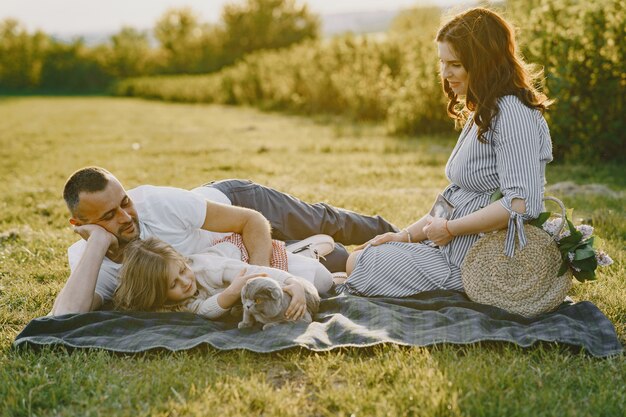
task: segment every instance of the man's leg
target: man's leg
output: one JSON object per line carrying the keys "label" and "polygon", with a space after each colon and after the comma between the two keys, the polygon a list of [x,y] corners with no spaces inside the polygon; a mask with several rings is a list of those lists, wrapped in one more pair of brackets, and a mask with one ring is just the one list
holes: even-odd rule
{"label": "man's leg", "polygon": [[233,205],[249,208],[259,211],[267,218],[271,225],[273,238],[287,242],[301,240],[313,235],[322,233],[332,236],[336,243],[335,250],[319,261],[331,272],[339,272],[344,271],[349,254],[343,245],[361,244],[377,235],[391,231],[399,231],[396,227],[379,216],[366,216],[350,211],[336,208],[324,203],[309,204],[292,196],[247,180],[223,180],[206,184],[219,190],[227,196]]}
{"label": "man's leg", "polygon": [[292,196],[247,180],[222,180],[204,185],[213,187],[224,193],[235,206],[250,208],[261,212],[269,221],[272,227],[273,238],[284,241],[301,240],[319,233],[330,235],[337,242],[347,245],[361,244],[377,235],[391,231],[399,231],[396,227],[379,216],[370,216],[362,215],[352,211],[336,208],[325,203],[310,204]]}

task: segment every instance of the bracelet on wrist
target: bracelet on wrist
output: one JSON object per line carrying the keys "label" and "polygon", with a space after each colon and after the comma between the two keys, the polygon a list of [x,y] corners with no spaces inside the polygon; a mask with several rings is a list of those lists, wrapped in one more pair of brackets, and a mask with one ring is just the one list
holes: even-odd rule
{"label": "bracelet on wrist", "polygon": [[452,233],[450,231],[448,227],[448,220],[446,220],[446,222],[444,224],[445,229],[448,234],[452,237],[454,237],[456,236]]}
{"label": "bracelet on wrist", "polygon": [[408,229],[406,228],[401,230],[407,234],[407,243],[412,243],[412,237]]}

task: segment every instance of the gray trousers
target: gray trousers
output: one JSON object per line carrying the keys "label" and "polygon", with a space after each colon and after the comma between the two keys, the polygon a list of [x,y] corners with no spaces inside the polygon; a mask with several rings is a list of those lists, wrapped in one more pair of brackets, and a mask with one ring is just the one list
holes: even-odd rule
{"label": "gray trousers", "polygon": [[248,180],[230,179],[208,183],[204,185],[216,188],[225,194],[235,206],[253,209],[264,215],[272,225],[272,238],[287,242],[301,240],[316,234],[326,234],[332,236],[337,244],[335,250],[326,257],[326,261],[320,260],[331,272],[344,271],[348,253],[342,245],[353,245],[363,243],[377,235],[391,231],[395,232],[399,229],[380,216],[370,216],[362,215],[352,211],[336,208],[325,203],[310,204],[290,195],[259,184],[254,183]]}

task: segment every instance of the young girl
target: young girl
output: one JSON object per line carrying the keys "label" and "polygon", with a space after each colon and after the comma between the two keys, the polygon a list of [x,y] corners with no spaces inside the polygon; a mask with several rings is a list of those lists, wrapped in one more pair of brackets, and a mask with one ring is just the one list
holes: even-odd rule
{"label": "young girl", "polygon": [[[445,217],[426,215],[399,232],[380,235],[360,247],[350,255],[347,265],[348,279],[339,289],[356,295],[400,297],[408,296],[424,291],[439,289],[463,290],[460,268],[469,249],[479,238],[481,233],[507,228],[506,253],[511,256],[519,239],[519,249],[526,244],[522,222],[537,217],[544,207],[542,201],[545,179],[545,165],[552,160],[550,134],[542,113],[550,103],[546,96],[535,89],[538,74],[532,74],[517,53],[513,28],[495,12],[482,8],[475,8],[457,15],[442,26],[437,35],[441,79],[444,92],[448,98],[448,113],[456,122],[466,123],[447,163],[445,172],[451,184],[442,192],[442,198],[450,204],[450,214]],[[503,197],[492,203],[491,196],[499,192]]]}
{"label": "young girl", "polygon": [[[297,320],[306,312],[306,305],[303,286],[289,272],[274,268],[246,264],[241,260],[241,252],[233,243],[225,242],[216,244],[205,253],[184,257],[168,244],[156,238],[148,238],[144,240],[137,240],[127,245],[124,254],[124,260],[118,285],[113,300],[116,309],[141,311],[180,310],[193,312],[211,319],[218,318],[230,310],[240,299],[240,292],[247,280],[257,276],[268,276],[286,285],[284,289],[293,297],[292,302],[286,313],[287,318]],[[326,292],[332,284],[332,276],[320,263],[313,259],[298,257],[304,259],[300,266],[302,271],[302,263],[309,265],[308,280],[314,284],[319,291]]]}

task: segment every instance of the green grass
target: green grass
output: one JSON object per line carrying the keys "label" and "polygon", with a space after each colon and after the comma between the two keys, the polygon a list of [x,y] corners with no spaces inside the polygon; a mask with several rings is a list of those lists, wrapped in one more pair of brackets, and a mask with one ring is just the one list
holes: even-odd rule
{"label": "green grass", "polygon": [[[178,353],[158,352],[129,356],[97,351],[66,352],[62,350],[18,351],[11,349],[13,339],[29,320],[47,313],[68,275],[66,248],[78,237],[71,232],[60,191],[71,171],[94,163],[112,170],[128,188],[145,183],[189,188],[210,180],[226,178],[249,178],[311,201],[321,200],[361,212],[378,213],[402,227],[428,209],[436,193],[446,185],[443,168],[456,137],[387,138],[383,127],[263,113],[249,109],[104,98],[50,98],[24,97],[0,99],[0,324],[0,414],[7,416],[95,415],[160,416],[204,415],[367,416],[371,415],[480,416],[612,416],[623,415],[626,402],[626,362],[622,357],[600,360],[573,354],[561,347],[548,344],[529,349],[493,343],[464,346],[445,345],[425,349],[388,346],[317,353],[296,349],[272,355],[199,349]],[[548,166],[548,182],[571,180],[580,183],[604,183],[619,194],[615,197],[558,196],[584,218],[590,218],[616,264],[599,272],[597,281],[573,287],[572,298],[592,301],[615,323],[621,342],[626,343],[626,296],[624,266],[626,230],[623,166]]]}

